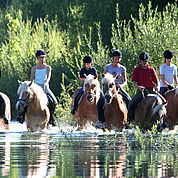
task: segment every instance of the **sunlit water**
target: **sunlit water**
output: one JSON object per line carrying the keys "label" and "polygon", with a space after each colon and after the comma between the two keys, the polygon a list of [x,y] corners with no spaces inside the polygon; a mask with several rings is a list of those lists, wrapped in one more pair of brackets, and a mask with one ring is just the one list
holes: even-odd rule
{"label": "sunlit water", "polygon": [[[26,124],[20,124],[16,122],[11,122],[10,131],[3,132],[5,131],[0,130],[0,177],[35,177],[39,178],[44,177],[177,177],[178,175],[177,144],[175,140],[174,146],[168,149],[145,149],[143,150],[132,146],[134,141],[131,136],[135,129],[125,130],[121,132],[102,132],[104,131],[92,127],[82,131],[75,131],[76,128],[67,126],[55,127],[51,127],[44,131],[36,133],[28,132],[26,128]],[[177,130],[173,130],[172,132],[177,132]]]}

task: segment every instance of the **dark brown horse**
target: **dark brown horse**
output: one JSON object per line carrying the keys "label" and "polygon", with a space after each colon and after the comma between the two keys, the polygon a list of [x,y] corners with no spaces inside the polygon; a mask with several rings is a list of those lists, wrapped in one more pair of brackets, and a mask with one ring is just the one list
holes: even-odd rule
{"label": "dark brown horse", "polygon": [[21,111],[22,109],[23,111],[24,107],[28,106],[27,111],[25,117],[28,131],[40,131],[46,128],[47,128],[50,116],[50,112],[47,103],[48,105],[48,100],[47,96],[43,90],[40,86],[33,82],[28,81],[22,82],[19,81],[20,86],[19,87],[17,92],[19,96],[19,99],[16,105],[17,110]]}
{"label": "dark brown horse", "polygon": [[143,98],[141,102],[138,105],[135,112],[135,118],[134,122],[137,126],[138,124],[140,128],[144,130],[151,129],[155,122],[156,123],[157,121],[161,121],[162,124],[163,122],[163,120],[166,114],[166,110],[165,106],[167,103],[160,95],[156,94],[149,94],[144,98]]}
{"label": "dark brown horse", "polygon": [[166,121],[168,125],[169,129],[174,129],[175,125],[178,125],[178,88],[175,89],[171,91],[168,91],[165,95],[165,97],[167,101],[167,105],[166,109],[167,107]]}
{"label": "dark brown horse", "polygon": [[[100,85],[96,75],[94,76],[89,74],[85,80],[84,83],[84,93],[83,98],[82,98],[75,115],[74,116],[75,120],[76,118],[78,130],[83,129],[86,124],[88,124],[90,125],[98,120],[97,103],[99,99],[100,95]],[[78,88],[77,91],[75,91],[74,95],[75,97],[75,93],[79,90]],[[73,103],[74,101],[74,96],[73,98]]]}
{"label": "dark brown horse", "polygon": [[115,81],[116,76],[110,75],[112,74],[106,73],[108,74],[103,74],[102,82],[103,86],[103,91],[105,96],[106,102],[107,103],[105,107],[105,116],[106,126],[108,129],[112,129],[114,127],[118,128],[123,128],[125,123],[127,119],[127,111],[126,106],[121,95],[118,92],[116,88]]}
{"label": "dark brown horse", "polygon": [[11,119],[11,106],[9,97],[5,94],[1,92],[0,93],[0,128],[2,128],[4,130],[9,130],[9,126]]}

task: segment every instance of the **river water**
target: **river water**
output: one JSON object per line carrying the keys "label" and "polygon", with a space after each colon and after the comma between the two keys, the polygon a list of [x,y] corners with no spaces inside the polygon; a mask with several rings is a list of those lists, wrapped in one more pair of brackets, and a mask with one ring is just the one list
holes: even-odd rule
{"label": "river water", "polygon": [[[173,129],[174,135],[174,143],[172,143],[170,147],[165,146],[164,148],[154,143],[154,147],[142,149],[139,148],[132,136],[135,131],[134,129],[128,129],[121,132],[111,131],[111,132],[99,130],[100,129],[91,128],[81,131],[75,131],[74,127],[62,125],[60,128],[56,127],[51,127],[44,131],[33,133],[27,131],[25,123],[23,125],[16,122],[12,122],[9,131],[3,132],[5,131],[0,130],[0,177],[10,177],[14,178],[19,177],[34,177],[38,178],[49,177],[53,178],[60,177],[76,177],[80,178],[85,177],[160,177],[178,177],[178,161],[177,157],[178,153],[177,140],[177,129]],[[164,137],[164,143],[169,142],[168,138]]]}

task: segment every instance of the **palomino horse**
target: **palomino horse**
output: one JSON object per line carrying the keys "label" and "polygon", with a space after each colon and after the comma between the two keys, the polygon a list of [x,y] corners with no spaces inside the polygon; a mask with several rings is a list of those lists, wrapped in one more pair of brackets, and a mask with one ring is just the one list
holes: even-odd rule
{"label": "palomino horse", "polygon": [[111,127],[113,126],[117,128],[117,129],[122,128],[123,128],[125,123],[127,119],[127,109],[122,97],[118,92],[116,88],[115,81],[115,79],[117,76],[118,75],[114,76],[108,73],[107,74],[103,74],[102,78],[103,90],[105,96],[106,102],[107,103],[105,107],[105,115],[106,127],[109,129],[113,128]]}
{"label": "palomino horse", "polygon": [[[97,103],[99,99],[100,95],[100,85],[96,74],[96,76],[89,74],[86,78],[83,85],[84,93],[83,98],[82,98],[75,115],[74,116],[75,120],[76,118],[78,130],[83,129],[85,125],[87,123],[91,125],[94,122],[98,121]],[[77,89],[74,94],[75,97],[75,93],[80,89]],[[74,101],[74,96],[73,98],[73,103]]]}
{"label": "palomino horse", "polygon": [[177,125],[178,125],[178,86],[177,88],[171,91],[168,91],[165,95],[165,97],[167,101],[167,110],[166,119],[169,129],[174,129],[174,126]]}
{"label": "palomino horse", "polygon": [[9,126],[11,118],[11,107],[10,100],[8,96],[1,92],[0,93],[0,128],[2,128],[4,130],[9,130]]}
{"label": "palomino horse", "polygon": [[33,82],[28,81],[22,82],[19,81],[20,86],[19,87],[17,93],[19,96],[18,102],[17,102],[16,106],[17,110],[21,111],[24,110],[25,107],[28,107],[27,110],[25,117],[27,126],[27,129],[33,132],[37,131],[41,131],[42,129],[47,128],[50,116],[50,112],[48,106],[47,107],[48,101],[48,100],[47,96],[41,87],[36,84]]}
{"label": "palomino horse", "polygon": [[141,100],[141,101],[138,105],[135,112],[135,118],[134,122],[137,126],[138,124],[140,128],[144,130],[151,129],[154,123],[158,122],[156,121],[161,121],[162,124],[163,122],[163,120],[166,114],[166,110],[165,106],[167,103],[165,99],[158,93],[156,94],[149,94]]}

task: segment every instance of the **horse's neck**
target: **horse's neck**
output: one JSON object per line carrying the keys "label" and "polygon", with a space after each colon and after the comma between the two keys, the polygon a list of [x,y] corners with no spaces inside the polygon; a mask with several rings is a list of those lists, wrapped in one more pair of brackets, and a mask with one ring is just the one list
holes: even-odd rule
{"label": "horse's neck", "polygon": [[33,110],[38,110],[36,111],[43,110],[42,105],[41,107],[41,102],[39,101],[39,97],[38,99],[36,95],[34,95],[34,97],[32,101],[30,103],[31,108],[33,108]]}
{"label": "horse's neck", "polygon": [[124,102],[121,96],[117,93],[116,92],[115,99],[116,105],[117,103],[120,109],[123,105],[123,101]]}

